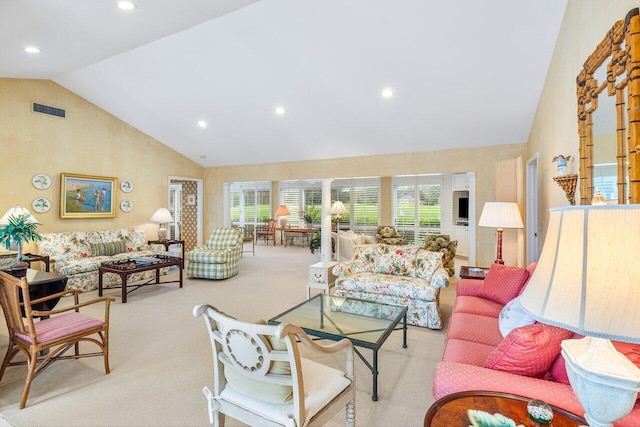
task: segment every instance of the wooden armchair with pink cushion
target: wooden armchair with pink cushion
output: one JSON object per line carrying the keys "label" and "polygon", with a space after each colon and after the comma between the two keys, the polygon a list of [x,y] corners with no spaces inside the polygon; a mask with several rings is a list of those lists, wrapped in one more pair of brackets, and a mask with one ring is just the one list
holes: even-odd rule
{"label": "wooden armchair with pink cushion", "polygon": [[[22,353],[26,361],[28,371],[20,403],[20,409],[25,407],[31,384],[34,378],[53,362],[58,360],[97,356],[103,356],[105,373],[109,374],[108,346],[109,336],[109,304],[116,299],[112,297],[103,297],[80,303],[78,296],[82,291],[76,290],[68,290],[32,301],[29,296],[29,286],[25,277],[17,278],[0,270],[0,300],[9,332],[9,341],[6,354],[0,369],[0,381],[8,366],[25,365],[24,360],[12,361],[17,354]],[[34,308],[43,305],[46,301],[73,294],[74,304],[60,309],[41,311]],[[81,314],[79,308],[98,303],[104,303],[104,317],[100,319]],[[98,352],[80,353],[79,342],[93,343],[98,346]],[[38,357],[44,350],[49,350],[43,357]],[[56,377],[51,377],[48,382],[57,381]],[[66,354],[71,349],[73,354]],[[34,320],[41,317],[39,321]]]}
{"label": "wooden armchair with pink cushion", "polygon": [[[575,335],[568,330],[535,322],[521,306],[518,299],[535,267],[533,263],[528,269],[492,264],[485,280],[459,279],[457,287],[457,295],[449,325],[442,360],[437,364],[433,382],[433,394],[436,399],[459,391],[481,390],[503,392],[541,400],[579,416],[583,416],[584,411],[566,377],[560,344],[563,340],[571,338]],[[614,424],[618,426],[640,426],[640,403],[636,402],[631,414]],[[640,367],[640,345],[626,344],[618,348]]]}

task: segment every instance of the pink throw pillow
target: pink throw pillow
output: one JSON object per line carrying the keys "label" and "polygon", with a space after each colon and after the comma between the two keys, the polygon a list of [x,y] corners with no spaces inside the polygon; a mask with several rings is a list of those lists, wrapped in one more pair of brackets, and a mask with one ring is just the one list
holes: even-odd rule
{"label": "pink throw pillow", "polygon": [[478,291],[477,296],[497,302],[503,305],[515,298],[519,294],[520,290],[528,277],[529,273],[526,269],[516,267],[506,266],[499,264],[492,264],[482,285]]}
{"label": "pink throw pillow", "polygon": [[485,363],[486,368],[504,371],[520,375],[541,378],[549,369],[560,353],[562,341],[571,337],[573,333],[564,329],[540,323],[513,329],[494,350]]}
{"label": "pink throw pillow", "polygon": [[[615,341],[611,341],[617,351],[618,351],[624,355],[633,363],[640,368],[640,345]],[[561,353],[553,363],[550,369],[550,377],[552,381],[565,384],[570,384],[566,370],[565,360]],[[584,336],[579,334],[575,334],[570,338],[575,339],[579,339]]]}

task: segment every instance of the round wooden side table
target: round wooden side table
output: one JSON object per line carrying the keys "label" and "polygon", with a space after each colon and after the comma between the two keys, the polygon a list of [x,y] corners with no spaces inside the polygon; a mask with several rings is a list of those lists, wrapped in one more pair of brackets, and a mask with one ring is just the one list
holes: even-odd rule
{"label": "round wooden side table", "polygon": [[[498,413],[510,418],[518,425],[523,425],[529,427],[543,426],[530,419],[527,412],[527,403],[532,399],[516,395],[487,391],[466,391],[452,394],[439,399],[429,408],[424,420],[424,427],[466,427],[470,425],[467,410],[472,409],[484,411],[491,414]],[[585,420],[562,409],[552,406],[553,414],[552,427],[575,427],[588,425]]]}

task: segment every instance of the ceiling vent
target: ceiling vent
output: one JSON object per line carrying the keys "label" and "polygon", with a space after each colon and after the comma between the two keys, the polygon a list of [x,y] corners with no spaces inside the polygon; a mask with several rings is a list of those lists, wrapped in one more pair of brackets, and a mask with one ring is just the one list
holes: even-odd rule
{"label": "ceiling vent", "polygon": [[58,108],[53,107],[44,105],[43,104],[33,103],[33,111],[39,113],[45,114],[58,117],[65,118],[65,114],[66,114],[65,110]]}

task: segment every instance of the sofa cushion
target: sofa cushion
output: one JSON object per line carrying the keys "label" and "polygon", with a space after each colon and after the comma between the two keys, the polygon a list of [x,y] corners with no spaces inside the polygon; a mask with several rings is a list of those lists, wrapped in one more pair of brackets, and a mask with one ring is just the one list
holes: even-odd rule
{"label": "sofa cushion", "polygon": [[498,327],[498,323],[496,317],[490,317],[473,314],[463,313],[457,313],[451,317],[447,334],[447,338],[452,338],[489,345],[496,347],[503,339]]}
{"label": "sofa cushion", "polygon": [[505,304],[514,298],[518,295],[529,274],[527,270],[522,268],[516,267],[506,266],[498,264],[492,264],[487,275],[478,291],[477,296],[491,300],[500,303]]}
{"label": "sofa cushion", "polygon": [[530,325],[535,323],[535,319],[525,312],[520,303],[520,299],[517,297],[507,303],[500,312],[498,320],[499,320],[499,328],[501,333],[505,338],[513,328]]}
{"label": "sofa cushion", "polygon": [[437,289],[430,286],[428,282],[419,278],[404,276],[399,276],[371,273],[358,273],[338,278],[336,282],[336,289],[358,292],[376,293],[393,296],[402,297],[409,297],[415,299],[426,301],[436,301],[438,294]]}
{"label": "sofa cushion", "polygon": [[404,246],[382,245],[378,245],[376,249],[377,254],[372,272],[391,275],[415,277],[415,267],[416,255],[419,248],[416,246]]}
{"label": "sofa cushion", "polygon": [[441,262],[443,258],[443,254],[440,252],[434,252],[422,249],[419,249],[416,254],[415,265],[415,276],[430,281],[437,268],[441,265]]}
{"label": "sofa cushion", "polygon": [[92,256],[109,256],[125,252],[126,250],[124,241],[120,240],[116,241],[101,243],[90,243],[91,250],[92,252]]}
{"label": "sofa cushion", "polygon": [[540,323],[517,328],[511,331],[507,336],[495,349],[486,361],[484,366],[491,369],[504,371],[520,375],[541,378],[549,369],[560,353],[562,341],[572,336],[572,332],[561,328]]}
{"label": "sofa cushion", "polygon": [[482,367],[495,348],[495,346],[479,343],[451,338],[446,340],[442,360],[444,361],[468,364]]}
{"label": "sofa cushion", "polygon": [[493,301],[473,296],[461,295],[456,298],[453,313],[464,313],[475,314],[494,318],[498,318],[503,305]]}

